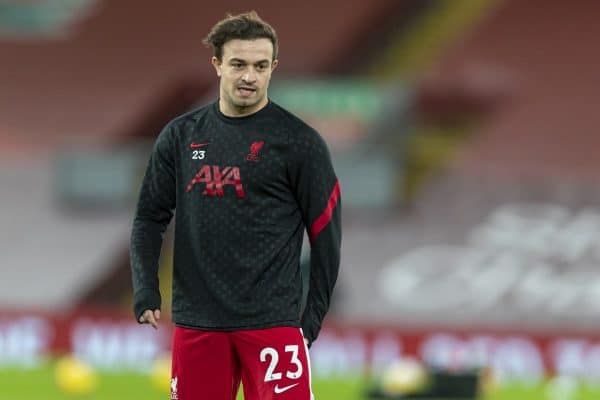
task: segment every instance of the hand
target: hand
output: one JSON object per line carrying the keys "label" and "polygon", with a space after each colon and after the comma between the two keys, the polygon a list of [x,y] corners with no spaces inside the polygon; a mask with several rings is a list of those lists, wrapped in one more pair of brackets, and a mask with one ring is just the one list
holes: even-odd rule
{"label": "hand", "polygon": [[150,324],[154,329],[158,329],[158,322],[160,319],[160,310],[157,309],[153,311],[151,310],[145,310],[143,314],[139,317],[139,322],[143,324]]}

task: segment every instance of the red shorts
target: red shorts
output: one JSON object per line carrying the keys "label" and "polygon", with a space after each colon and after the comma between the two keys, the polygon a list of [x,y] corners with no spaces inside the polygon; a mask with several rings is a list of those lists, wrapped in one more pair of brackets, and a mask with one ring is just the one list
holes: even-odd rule
{"label": "red shorts", "polygon": [[283,327],[225,332],[200,330],[175,327],[173,341],[171,393],[171,400],[235,400],[241,380],[245,400],[312,400],[309,356],[300,327]]}

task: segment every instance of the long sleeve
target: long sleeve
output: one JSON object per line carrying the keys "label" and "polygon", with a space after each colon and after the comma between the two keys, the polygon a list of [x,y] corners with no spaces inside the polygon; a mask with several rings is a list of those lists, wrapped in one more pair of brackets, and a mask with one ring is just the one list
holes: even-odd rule
{"label": "long sleeve", "polygon": [[158,277],[158,266],[164,233],[173,216],[176,196],[176,180],[174,156],[171,133],[168,125],[160,134],[154,145],[141,187],[131,233],[130,256],[134,297],[134,312],[137,320],[146,309],[159,309],[161,305]]}
{"label": "long sleeve", "polygon": [[307,138],[297,138],[294,142],[296,161],[290,169],[292,183],[308,234],[311,246],[310,259],[310,275],[308,295],[305,309],[301,319],[301,325],[305,336],[311,344],[318,336],[322,322],[329,308],[330,301],[338,274],[340,261],[341,233],[341,207],[340,186],[332,166],[329,152],[325,143],[319,135],[315,132]]}

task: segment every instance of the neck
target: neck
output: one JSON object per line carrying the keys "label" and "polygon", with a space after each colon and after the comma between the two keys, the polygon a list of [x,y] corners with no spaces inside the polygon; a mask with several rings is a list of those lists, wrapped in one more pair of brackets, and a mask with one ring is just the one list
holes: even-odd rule
{"label": "neck", "polygon": [[225,115],[229,117],[241,117],[249,115],[258,112],[268,104],[268,100],[267,95],[261,100],[257,103],[250,106],[237,106],[230,103],[225,100],[222,93],[219,100],[219,110]]}

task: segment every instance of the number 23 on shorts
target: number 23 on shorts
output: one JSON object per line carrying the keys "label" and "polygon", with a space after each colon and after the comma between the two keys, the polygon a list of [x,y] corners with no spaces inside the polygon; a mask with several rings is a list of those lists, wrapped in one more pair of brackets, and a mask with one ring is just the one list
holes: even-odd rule
{"label": "number 23 on shorts", "polygon": [[283,346],[283,351],[279,351],[272,347],[265,347],[260,352],[260,362],[266,367],[263,379],[266,391],[271,392],[278,398],[285,399],[304,399],[308,400],[313,398],[310,387],[310,374],[308,362],[308,356],[305,352],[305,347],[295,344]]}
{"label": "number 23 on shorts", "polygon": [[[273,347],[266,347],[261,351],[260,356],[261,363],[269,361],[269,364],[264,378],[264,382],[268,382],[282,379],[282,372],[275,372],[279,362],[279,353]],[[291,353],[291,358],[290,365],[295,366],[295,370],[289,370],[285,372],[286,377],[290,379],[299,379],[302,375],[303,371],[303,367],[298,357],[298,353],[299,345],[285,345],[285,353]]]}

